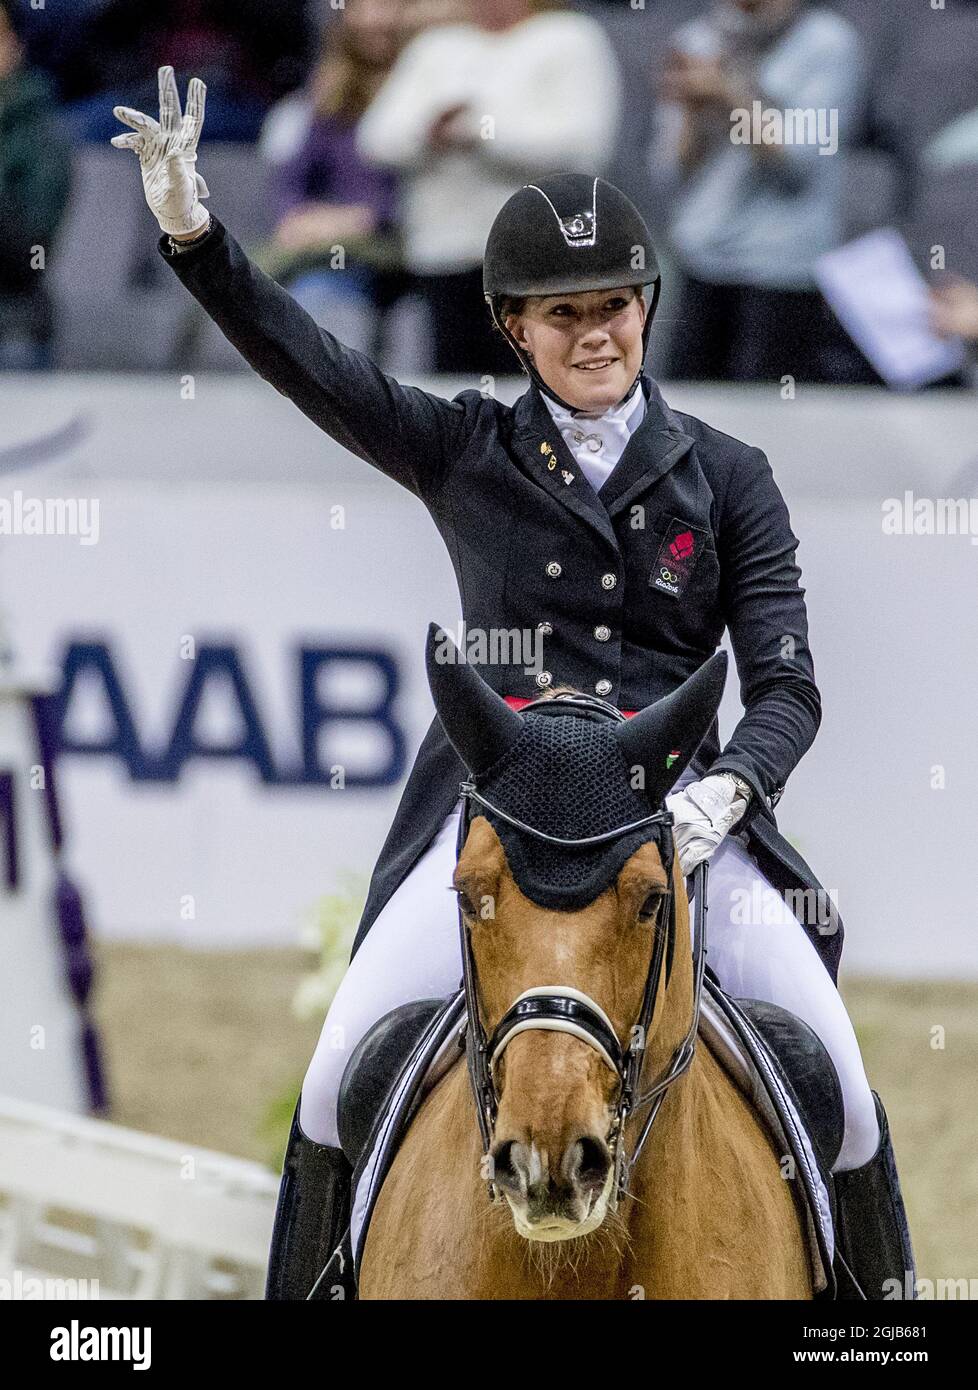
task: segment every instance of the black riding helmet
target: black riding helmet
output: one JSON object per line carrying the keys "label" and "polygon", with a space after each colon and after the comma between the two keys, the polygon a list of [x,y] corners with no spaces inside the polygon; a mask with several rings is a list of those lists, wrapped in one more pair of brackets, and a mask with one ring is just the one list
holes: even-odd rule
{"label": "black riding helmet", "polygon": [[[487,241],[483,271],[484,294],[496,324],[514,350],[522,366],[543,391],[565,408],[573,409],[544,382],[531,361],[506,328],[500,306],[503,297],[544,296],[629,286],[653,288],[643,331],[643,359],[661,287],[658,263],[647,225],[637,208],[622,191],[602,178],[569,172],[550,176],[525,185],[508,199],[494,219]],[[633,382],[626,397],[635,389]]]}

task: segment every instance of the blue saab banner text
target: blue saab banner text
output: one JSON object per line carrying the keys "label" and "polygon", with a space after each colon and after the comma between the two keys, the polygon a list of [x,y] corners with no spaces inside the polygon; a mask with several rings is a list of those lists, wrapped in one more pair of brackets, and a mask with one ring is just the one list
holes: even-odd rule
{"label": "blue saab banner text", "polygon": [[[134,782],[176,783],[188,764],[197,760],[237,760],[253,766],[264,784],[277,787],[313,786],[329,788],[336,783],[331,768],[321,762],[322,731],[332,723],[371,725],[384,735],[389,752],[381,766],[368,772],[344,769],[344,787],[387,787],[399,781],[405,769],[405,738],[392,710],[400,684],[397,663],[388,652],[371,648],[299,646],[294,652],[296,667],[296,726],[301,754],[300,765],[277,766],[272,745],[238,648],[232,643],[198,645],[195,659],[188,663],[188,679],[179,697],[166,746],[152,749],[142,741],[133,712],[134,706],[109,641],[70,641],[64,650],[62,687],[51,699],[54,745],[56,753],[118,758]],[[351,707],[324,701],[318,689],[321,673],[334,665],[352,663],[373,667],[380,679],[381,695],[372,705]],[[80,679],[98,682],[111,723],[109,734],[90,739],[66,732],[73,694]],[[203,740],[196,729],[197,715],[203,699],[213,686],[233,700],[243,728],[239,737],[220,744]]]}

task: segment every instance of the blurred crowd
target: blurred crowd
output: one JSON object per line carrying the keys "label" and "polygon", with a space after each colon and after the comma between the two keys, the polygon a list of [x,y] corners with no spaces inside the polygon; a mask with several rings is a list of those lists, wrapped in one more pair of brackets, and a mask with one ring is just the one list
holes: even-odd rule
{"label": "blurred crowd", "polygon": [[[383,355],[388,318],[407,296],[423,309],[423,368],[454,374],[512,373],[516,364],[487,317],[481,291],[481,253],[493,215],[513,190],[534,176],[561,170],[595,171],[621,185],[642,208],[662,249],[664,288],[651,369],[665,379],[879,384],[883,379],[828,305],[816,271],[822,257],[879,227],[898,230],[920,275],[926,331],[965,343],[963,363],[927,384],[969,386],[978,328],[978,0],[581,0],[151,0],[64,0],[35,9],[29,0],[0,0],[0,368],[57,367],[59,301],[43,271],[57,258],[81,182],[119,128],[111,110],[117,102],[156,113],[156,67],[172,63],[182,91],[191,74],[208,83],[201,167],[213,189],[209,149],[229,145],[249,150],[269,229],[247,247],[324,325],[351,324],[352,344]],[[768,118],[791,109],[820,113],[804,140],[787,138]],[[752,114],[747,136],[732,137],[734,111]]]}

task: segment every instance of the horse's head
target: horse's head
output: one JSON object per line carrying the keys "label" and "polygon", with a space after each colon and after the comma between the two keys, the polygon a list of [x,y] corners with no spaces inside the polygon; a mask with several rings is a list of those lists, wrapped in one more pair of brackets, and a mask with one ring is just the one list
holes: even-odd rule
{"label": "horse's head", "polygon": [[[672,695],[628,720],[594,697],[557,695],[517,713],[466,664],[445,634],[433,626],[429,631],[428,673],[436,708],[449,738],[470,773],[467,827],[454,878],[461,914],[469,1014],[470,1064],[493,1183],[507,1198],[518,1232],[529,1239],[551,1241],[584,1236],[602,1223],[613,1199],[625,1121],[654,1035],[670,1034],[666,994],[682,994],[686,1024],[692,992],[685,888],[674,859],[670,819],[663,811],[664,797],[688,763],[715,716],[723,687],[727,658],[719,652]],[[675,963],[674,990],[659,989]]]}

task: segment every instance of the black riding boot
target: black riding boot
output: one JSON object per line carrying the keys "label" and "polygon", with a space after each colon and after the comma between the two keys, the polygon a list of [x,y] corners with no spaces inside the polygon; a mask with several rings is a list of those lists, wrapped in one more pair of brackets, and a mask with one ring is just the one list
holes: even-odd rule
{"label": "black riding boot", "polygon": [[286,1152],[269,1256],[265,1300],[305,1301],[318,1283],[314,1298],[333,1301],[356,1296],[348,1238],[351,1168],[342,1150],[313,1142],[301,1129],[297,1102]]}
{"label": "black riding boot", "polygon": [[878,1095],[874,1094],[881,1135],[879,1146],[872,1158],[860,1168],[836,1173],[834,1179],[837,1204],[837,1233],[838,1255],[835,1263],[839,1299],[880,1301],[889,1298],[915,1297],[916,1271],[909,1230],[885,1111]]}

